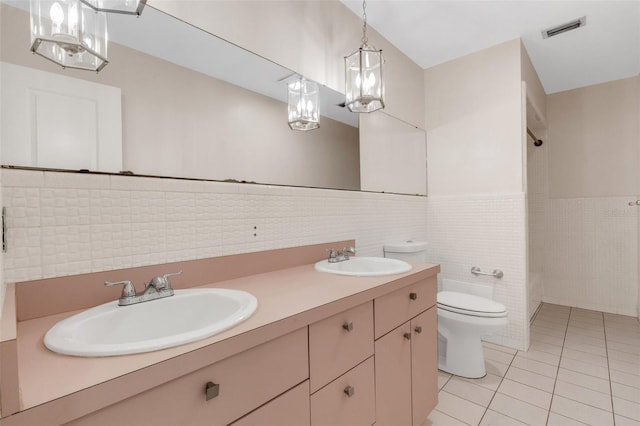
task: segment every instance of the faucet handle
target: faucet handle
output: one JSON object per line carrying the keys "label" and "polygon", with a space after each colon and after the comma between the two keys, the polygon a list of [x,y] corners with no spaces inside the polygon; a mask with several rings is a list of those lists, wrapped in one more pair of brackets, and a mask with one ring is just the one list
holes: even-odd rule
{"label": "faucet handle", "polygon": [[168,273],[161,276],[156,276],[148,283],[146,287],[150,286],[158,290],[172,290],[171,285],[169,277],[183,274],[181,269],[180,271],[173,273]]}
{"label": "faucet handle", "polygon": [[334,259],[336,258],[338,254],[339,253],[332,249],[325,249],[325,251],[329,252],[329,257],[330,259]]}
{"label": "faucet handle", "polygon": [[127,280],[115,282],[110,282],[108,281],[103,284],[108,287],[118,285],[123,285],[122,293],[121,294],[121,298],[132,297],[136,296],[136,291],[131,281]]}
{"label": "faucet handle", "polygon": [[354,247],[352,246],[346,246],[348,247],[344,247],[342,251],[343,255],[345,253],[350,253],[355,255],[356,253],[356,251]]}

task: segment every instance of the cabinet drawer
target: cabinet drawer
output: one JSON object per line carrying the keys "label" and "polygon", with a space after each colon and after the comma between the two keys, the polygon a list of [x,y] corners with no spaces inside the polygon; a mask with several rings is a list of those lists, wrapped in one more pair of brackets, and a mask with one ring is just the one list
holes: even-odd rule
{"label": "cabinet drawer", "polygon": [[436,303],[437,280],[435,276],[404,287],[389,294],[375,299],[374,303],[375,311],[375,338],[378,338],[432,306]]}
{"label": "cabinet drawer", "polygon": [[306,381],[254,411],[232,424],[234,426],[263,426],[267,425],[290,426],[308,426],[310,422],[309,414],[310,410],[309,381]]}
{"label": "cabinet drawer", "polygon": [[[70,424],[76,425],[147,425],[226,425],[302,382],[308,378],[308,336],[306,327],[228,358],[84,417]],[[210,381],[219,384],[219,395],[207,401],[205,397],[205,385]]]}
{"label": "cabinet drawer", "polygon": [[[311,426],[322,426],[329,425],[333,426],[344,425],[354,426],[363,425],[372,425],[375,421],[375,396],[374,373],[374,360],[372,356],[364,362],[335,380],[311,396]],[[348,395],[349,387],[352,392],[351,396]]]}
{"label": "cabinet drawer", "polygon": [[310,385],[312,393],[372,355],[374,351],[373,342],[373,302],[368,302],[313,324],[309,326]]}

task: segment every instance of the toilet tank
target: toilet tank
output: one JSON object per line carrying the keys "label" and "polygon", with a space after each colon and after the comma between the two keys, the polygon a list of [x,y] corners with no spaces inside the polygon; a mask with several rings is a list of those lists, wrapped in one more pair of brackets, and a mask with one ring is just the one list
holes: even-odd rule
{"label": "toilet tank", "polygon": [[412,262],[427,263],[427,249],[428,243],[423,241],[417,241],[409,240],[401,242],[385,244],[383,247],[384,257],[402,260],[408,262]]}

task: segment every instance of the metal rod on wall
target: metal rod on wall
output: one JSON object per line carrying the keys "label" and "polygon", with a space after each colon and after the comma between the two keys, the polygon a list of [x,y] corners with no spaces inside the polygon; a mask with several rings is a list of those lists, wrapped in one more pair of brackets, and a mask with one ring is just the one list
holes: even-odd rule
{"label": "metal rod on wall", "polygon": [[543,143],[543,141],[542,140],[537,138],[533,132],[528,128],[527,129],[527,133],[534,141],[534,145],[537,146],[537,147],[542,145]]}

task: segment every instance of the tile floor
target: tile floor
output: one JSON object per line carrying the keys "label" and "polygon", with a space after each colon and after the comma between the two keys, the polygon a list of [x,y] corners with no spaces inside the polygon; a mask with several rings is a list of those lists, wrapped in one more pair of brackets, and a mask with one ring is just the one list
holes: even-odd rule
{"label": "tile floor", "polygon": [[640,323],[634,318],[543,303],[531,327],[531,343],[528,353],[487,343],[484,344],[487,376],[481,379],[463,379],[439,371],[439,403],[425,424],[437,426],[476,425],[598,425],[640,425]]}

